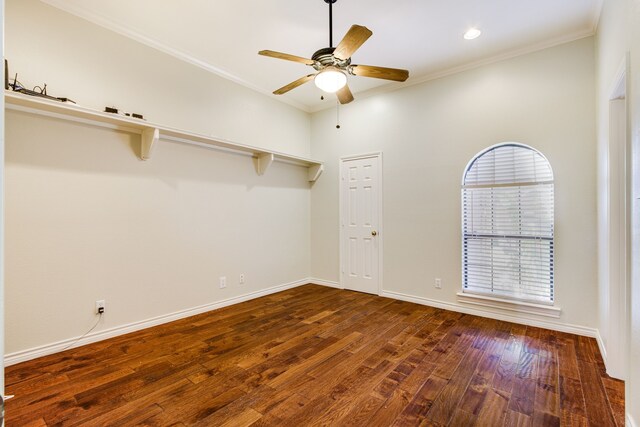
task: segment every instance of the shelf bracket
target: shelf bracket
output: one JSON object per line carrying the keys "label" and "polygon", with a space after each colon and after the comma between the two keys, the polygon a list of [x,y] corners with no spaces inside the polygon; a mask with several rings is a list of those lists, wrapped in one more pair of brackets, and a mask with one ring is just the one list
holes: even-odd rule
{"label": "shelf bracket", "polygon": [[255,158],[255,164],[258,175],[263,175],[273,162],[275,158],[274,153],[264,153],[262,154],[258,154]]}
{"label": "shelf bracket", "polygon": [[308,178],[309,182],[315,182],[320,176],[324,170],[324,166],[321,164],[316,164],[318,165],[313,165],[309,166],[308,171]]}
{"label": "shelf bracket", "polygon": [[144,129],[141,135],[141,159],[146,160],[150,159],[154,148],[159,138],[159,128],[148,128]]}

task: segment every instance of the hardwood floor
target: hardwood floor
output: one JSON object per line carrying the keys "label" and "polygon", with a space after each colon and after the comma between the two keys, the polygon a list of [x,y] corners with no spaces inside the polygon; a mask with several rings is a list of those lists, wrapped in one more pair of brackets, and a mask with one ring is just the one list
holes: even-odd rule
{"label": "hardwood floor", "polygon": [[276,426],[329,425],[352,426],[501,426],[624,426],[624,383],[608,377],[594,339],[456,313],[360,293],[308,285],[222,309],[16,365],[6,368],[6,393],[16,395],[6,403],[7,426],[84,425],[127,425]]}

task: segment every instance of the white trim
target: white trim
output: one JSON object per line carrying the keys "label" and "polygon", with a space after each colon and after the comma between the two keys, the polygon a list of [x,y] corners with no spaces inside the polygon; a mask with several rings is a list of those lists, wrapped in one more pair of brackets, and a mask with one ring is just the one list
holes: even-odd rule
{"label": "white trim", "polygon": [[558,307],[519,301],[498,298],[470,293],[457,292],[458,301],[463,303],[485,307],[511,311],[521,313],[554,318],[560,318],[562,308]]}
{"label": "white trim", "polygon": [[[295,281],[239,296],[168,314],[93,333],[83,338],[70,348],[73,348],[122,335],[217,309],[297,287],[308,284],[312,284],[340,289],[343,289],[338,282],[309,277]],[[521,324],[581,335],[595,338],[606,361],[606,353],[602,344],[602,339],[597,329],[551,321],[530,319],[508,314],[503,314],[492,311],[473,308],[451,303],[389,291],[382,291],[380,296],[463,313]],[[20,351],[5,355],[4,362],[6,366],[12,365],[58,352],[78,338],[76,337]],[[628,422],[632,419],[627,413]]]}
{"label": "white trim", "polygon": [[[219,301],[139,321],[96,332],[90,333],[69,348],[73,348],[100,341],[166,323],[203,313],[289,289],[304,285],[309,283],[309,278],[299,280],[234,297]],[[4,358],[5,367],[58,352],[59,352],[78,338],[74,337],[60,341],[8,354]]]}
{"label": "white trim", "polygon": [[340,157],[340,162],[344,161],[355,160],[363,159],[377,157],[381,157],[383,152],[379,151],[374,151],[376,152],[372,152],[361,154],[344,156]]}
{"label": "white trim", "polygon": [[7,90],[3,92],[5,102],[2,106],[6,109],[34,115],[104,128],[122,131],[140,135],[149,130],[158,131],[157,139],[174,142],[201,146],[207,148],[257,157],[268,154],[274,154],[275,160],[303,166],[319,166],[323,163],[299,156],[271,150],[211,135],[198,134],[187,130],[173,128],[161,124],[134,119],[93,109],[78,105],[52,101]]}
{"label": "white trim", "polygon": [[[62,0],[40,0],[51,6],[86,20],[114,32],[129,38],[186,62],[192,64],[219,76],[297,108],[308,113],[313,113],[334,107],[332,103],[326,103],[311,105],[303,104],[285,96],[274,97],[269,90],[263,89],[253,84],[207,62],[198,59],[192,55],[181,51],[159,42],[132,29],[119,24],[105,17],[92,12],[85,8],[67,3]],[[488,58],[458,66],[451,67],[429,74],[415,78],[411,78],[403,84],[397,84],[390,83],[357,93],[358,99],[362,99],[411,86],[504,60],[567,43],[594,35],[597,29],[602,3],[593,15],[591,28],[557,38],[553,40],[498,54]]]}
{"label": "white trim", "polygon": [[[4,201],[4,191],[5,139],[5,116],[4,89],[0,99],[0,199],[0,354],[4,354],[5,344],[5,279],[5,238]],[[5,10],[5,4],[4,0],[0,0],[0,53],[4,59],[5,50],[4,45],[5,40],[4,31],[5,26],[4,22]],[[4,364],[0,359],[0,392],[3,396],[5,389],[4,372]],[[0,73],[4,76],[4,72]],[[2,424],[4,427],[4,420]]]}
{"label": "white trim", "polygon": [[633,418],[629,412],[627,412],[626,417],[626,426],[629,427],[637,427],[637,423],[635,422]]}
{"label": "white trim", "polygon": [[633,168],[629,110],[629,101],[626,96],[629,85],[629,59],[628,52],[623,56],[614,78],[609,86],[608,119],[608,129],[606,143],[607,165],[608,174],[606,187],[607,193],[605,236],[607,249],[605,254],[606,260],[606,275],[605,280],[606,300],[603,304],[605,324],[600,325],[607,339],[606,347],[612,349],[605,363],[607,373],[612,377],[625,380],[628,374],[628,355],[629,301],[632,259],[631,259],[633,235],[632,224],[633,187],[631,172]]}
{"label": "white trim", "polygon": [[384,250],[383,251],[385,232],[384,234],[383,219],[384,193],[383,172],[384,164],[383,153],[381,150],[378,155],[379,157],[378,180],[378,247],[378,295],[381,295],[383,288],[383,268],[384,262],[383,258]]}
{"label": "white trim", "polygon": [[593,328],[544,319],[532,319],[507,313],[501,313],[491,310],[480,308],[463,306],[463,305],[436,300],[389,291],[383,291],[381,296],[419,304],[452,311],[484,317],[520,324],[542,328],[596,338],[598,334],[598,330]]}
{"label": "white trim", "polygon": [[626,98],[626,89],[629,85],[627,81],[628,69],[629,58],[628,57],[629,53],[627,52],[621,61],[616,72],[615,76],[610,85],[609,90],[609,100],[622,99]]}
{"label": "white trim", "polygon": [[[551,48],[592,36],[596,33],[590,29],[586,31],[581,31],[550,41],[528,46],[524,48],[500,54],[484,59],[448,68],[426,75],[413,78],[411,76],[405,83],[391,83],[380,86],[361,92],[356,93],[358,101],[363,99],[395,91],[464,72],[510,59]],[[330,103],[322,103],[309,108],[309,113],[314,113],[331,108],[336,106]]]}
{"label": "white trim", "polygon": [[603,339],[600,333],[600,331],[598,328],[597,333],[597,334],[595,338],[597,342],[599,349],[605,365],[605,368],[607,365],[607,353],[605,344]]}
{"label": "white trim", "polygon": [[314,284],[329,287],[340,289],[344,289],[344,288],[340,283],[333,281],[329,281],[327,280],[310,277],[309,279],[308,277],[308,282]]}
{"label": "white trim", "polygon": [[597,30],[602,12],[604,3],[604,0],[596,0],[596,4],[592,18],[592,33],[594,36],[597,32]]}
{"label": "white trim", "polygon": [[176,58],[187,63],[189,63],[214,74],[250,89],[268,96],[273,99],[283,102],[308,113],[311,112],[309,107],[287,97],[274,97],[269,90],[265,90],[223,69],[201,60],[192,55],[174,48],[162,43],[132,29],[119,24],[111,20],[80,6],[72,5],[60,0],[40,0],[43,2],[62,11],[69,13],[94,24],[121,35]]}

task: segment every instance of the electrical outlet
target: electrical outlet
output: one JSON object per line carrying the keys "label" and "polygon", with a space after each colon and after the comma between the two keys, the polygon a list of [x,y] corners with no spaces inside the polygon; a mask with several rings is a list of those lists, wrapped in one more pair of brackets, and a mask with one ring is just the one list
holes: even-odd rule
{"label": "electrical outlet", "polygon": [[442,283],[440,278],[435,278],[435,282],[434,284],[435,288],[440,289],[442,288]]}
{"label": "electrical outlet", "polygon": [[95,303],[95,313],[98,314],[104,313],[106,309],[106,301],[104,300],[96,300]]}
{"label": "electrical outlet", "polygon": [[240,274],[239,278],[239,282],[240,284],[244,284],[245,282],[245,276],[244,274]]}
{"label": "electrical outlet", "polygon": [[222,288],[226,288],[226,276],[221,276],[219,279],[219,288],[222,289]]}

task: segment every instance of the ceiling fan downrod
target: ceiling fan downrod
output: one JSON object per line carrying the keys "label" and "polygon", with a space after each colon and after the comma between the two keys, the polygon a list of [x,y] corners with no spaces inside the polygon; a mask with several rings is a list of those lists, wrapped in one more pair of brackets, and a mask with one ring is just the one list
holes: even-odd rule
{"label": "ceiling fan downrod", "polygon": [[332,5],[338,0],[323,0],[325,1],[325,3],[329,4],[329,47],[333,49],[333,41],[332,20]]}

